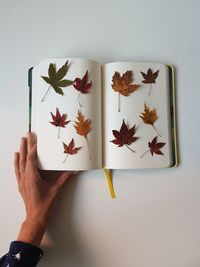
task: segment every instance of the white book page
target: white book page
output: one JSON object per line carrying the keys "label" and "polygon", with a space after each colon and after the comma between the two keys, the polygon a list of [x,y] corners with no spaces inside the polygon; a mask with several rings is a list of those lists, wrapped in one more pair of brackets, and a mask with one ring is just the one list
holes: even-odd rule
{"label": "white book page", "polygon": [[[62,58],[60,59],[50,59],[41,61],[39,65],[33,72],[33,89],[32,121],[33,131],[37,134],[38,168],[46,170],[85,170],[98,168],[102,168],[102,140],[101,117],[101,66],[96,62],[84,59]],[[46,96],[45,101],[41,102],[50,85],[42,79],[41,76],[48,76],[48,70],[50,63],[55,64],[57,70],[65,64],[68,59],[69,68],[67,74],[63,79],[71,80],[74,81],[78,76],[81,80],[88,70],[88,83],[92,81],[92,85],[89,93],[85,94],[81,93],[77,90],[72,85],[62,88],[64,94],[63,96],[55,92],[55,90],[51,87]],[[74,126],[77,120],[78,111],[80,111],[84,117],[85,121],[87,119],[91,120],[91,130],[87,135],[87,139],[82,135],[78,134]],[[51,124],[53,121],[51,113],[56,116],[56,109],[57,107],[61,115],[66,114],[67,116],[66,120],[70,122],[64,127],[57,127]],[[73,147],[82,147],[74,154],[64,153],[64,148],[63,141],[67,146],[72,141],[72,137],[76,146]]]}
{"label": "white book page", "polygon": [[[103,118],[104,124],[103,129],[104,143],[104,163],[107,168],[114,169],[118,169],[153,168],[160,168],[169,167],[171,164],[171,147],[170,124],[169,99],[169,94],[167,68],[164,64],[147,63],[115,62],[104,65],[103,70],[103,86],[104,94],[103,92],[104,114]],[[128,70],[132,71],[133,77],[133,83],[141,86],[128,96],[119,95],[112,87],[112,77],[116,71],[120,73],[121,77]],[[139,138],[136,141],[127,146],[125,145],[119,146],[110,141],[117,139],[113,134],[113,130],[117,130],[119,132],[122,125],[123,119],[129,129],[135,125],[136,131],[134,136]],[[154,124],[154,128],[150,125],[144,123],[140,117],[144,111],[144,105],[145,101],[148,108],[152,109],[155,108],[158,118]],[[146,84],[142,82],[144,79],[140,71],[147,73],[149,67],[154,72],[159,71],[158,75],[154,83],[151,84],[151,90],[149,95],[150,84]],[[153,154],[150,153],[148,143],[152,141],[157,135],[157,142],[163,142],[166,144],[160,149],[163,155]],[[120,97],[120,113],[118,110],[118,103]]]}

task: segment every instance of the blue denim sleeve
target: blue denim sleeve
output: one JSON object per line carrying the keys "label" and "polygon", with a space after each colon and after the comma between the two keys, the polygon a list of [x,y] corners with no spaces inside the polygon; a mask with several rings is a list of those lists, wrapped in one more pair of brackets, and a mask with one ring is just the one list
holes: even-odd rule
{"label": "blue denim sleeve", "polygon": [[35,267],[38,263],[40,259],[41,259],[43,255],[43,251],[39,248],[27,243],[17,241],[13,241],[10,245],[10,247],[9,252],[0,259],[0,267]]}

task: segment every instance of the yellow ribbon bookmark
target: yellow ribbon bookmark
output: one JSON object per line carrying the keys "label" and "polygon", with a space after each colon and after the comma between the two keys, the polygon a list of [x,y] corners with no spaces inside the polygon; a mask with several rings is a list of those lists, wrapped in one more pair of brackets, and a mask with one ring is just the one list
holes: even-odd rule
{"label": "yellow ribbon bookmark", "polygon": [[113,186],[113,184],[110,170],[105,168],[103,168],[106,176],[110,192],[112,198],[116,198]]}

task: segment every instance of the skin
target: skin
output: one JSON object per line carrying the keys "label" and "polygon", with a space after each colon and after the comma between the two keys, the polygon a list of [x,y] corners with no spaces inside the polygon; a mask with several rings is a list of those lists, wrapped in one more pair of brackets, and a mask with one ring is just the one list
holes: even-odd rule
{"label": "skin", "polygon": [[31,244],[37,246],[39,246],[44,235],[46,227],[50,218],[55,201],[59,193],[63,187],[70,176],[77,173],[77,172],[68,171],[64,172],[58,172],[57,178],[51,179],[47,179],[46,177],[42,177],[42,172],[38,171],[37,164],[37,151],[36,138],[32,133],[28,133],[26,137],[21,138],[20,151],[15,153],[14,160],[14,164],[16,179],[17,177],[18,188],[23,200],[25,207],[26,215],[21,227],[17,240],[23,242]]}

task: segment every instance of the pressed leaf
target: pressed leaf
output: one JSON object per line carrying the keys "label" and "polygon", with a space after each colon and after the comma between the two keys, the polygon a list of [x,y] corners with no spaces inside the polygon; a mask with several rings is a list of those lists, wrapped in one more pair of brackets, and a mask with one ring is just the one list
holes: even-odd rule
{"label": "pressed leaf", "polygon": [[91,90],[92,85],[92,81],[88,82],[88,71],[86,71],[86,72],[82,78],[75,78],[75,81],[73,83],[73,87],[80,92],[84,94],[90,93],[89,92],[90,88]]}
{"label": "pressed leaf", "polygon": [[74,126],[76,130],[76,132],[80,135],[85,136],[83,137],[87,138],[87,136],[91,130],[91,120],[89,119],[85,119],[84,115],[78,110],[77,121],[75,121],[75,125]]}
{"label": "pressed leaf", "polygon": [[148,142],[148,145],[149,149],[140,157],[142,158],[146,153],[150,152],[153,157],[154,154],[163,155],[164,155],[162,151],[160,149],[167,143],[161,142],[157,142],[157,135],[156,138],[155,136],[151,142]]}
{"label": "pressed leaf", "polygon": [[146,84],[150,84],[149,92],[148,95],[150,95],[151,89],[151,84],[156,83],[156,80],[159,73],[159,70],[157,70],[157,71],[153,73],[151,69],[149,68],[147,72],[148,73],[141,72],[142,75],[144,79],[142,82]]}
{"label": "pressed leaf", "polygon": [[58,127],[58,138],[60,138],[60,127],[66,128],[64,127],[71,121],[67,121],[67,116],[68,115],[64,114],[61,115],[58,108],[56,108],[56,112],[55,116],[51,111],[50,113],[52,117],[52,120],[54,120],[49,122],[56,127]]}
{"label": "pressed leaf", "polygon": [[57,127],[64,127],[71,121],[67,121],[67,116],[68,115],[64,114],[61,115],[58,108],[56,108],[56,112],[55,116],[52,112],[50,112],[53,120],[54,121],[50,122],[51,124]]}
{"label": "pressed leaf", "polygon": [[151,69],[149,68],[147,72],[148,73],[141,72],[142,75],[144,79],[142,82],[144,83],[148,83],[152,84],[150,83],[155,83],[158,75],[159,74],[159,70],[157,70],[157,71],[153,73]]}
{"label": "pressed leaf", "polygon": [[89,93],[92,86],[92,81],[88,82],[88,71],[86,71],[86,72],[82,78],[77,77],[73,82],[73,84],[72,84],[75,89],[80,92],[78,96],[78,101],[80,108],[82,105],[80,101],[80,98],[81,94],[87,94]]}
{"label": "pressed leaf", "polygon": [[153,108],[153,109],[148,108],[146,104],[146,101],[144,104],[144,112],[140,114],[143,116],[140,116],[145,124],[149,124],[153,126],[155,122],[158,118],[156,111],[157,110]]}
{"label": "pressed leaf", "polygon": [[82,148],[80,147],[75,147],[75,143],[73,137],[68,145],[63,142],[64,152],[65,154],[69,154],[72,155],[77,154],[77,152]]}
{"label": "pressed leaf", "polygon": [[150,149],[150,151],[153,157],[154,152],[156,154],[164,155],[160,149],[167,143],[161,142],[157,142],[157,136],[151,141],[153,142],[149,142],[148,145]]}
{"label": "pressed leaf", "polygon": [[115,139],[111,141],[113,143],[119,147],[125,146],[133,152],[136,152],[130,148],[129,145],[130,145],[136,141],[139,138],[134,136],[136,131],[136,125],[132,126],[134,127],[128,128],[128,127],[124,121],[124,118],[121,126],[120,131],[114,130],[112,132]]}
{"label": "pressed leaf", "polygon": [[112,85],[111,85],[114,91],[118,92],[118,111],[120,111],[120,95],[127,96],[128,96],[135,91],[140,87],[139,85],[131,83],[133,82],[133,72],[129,70],[130,71],[127,71],[121,76],[119,72],[116,71],[113,76],[112,79]]}
{"label": "pressed leaf", "polygon": [[75,121],[75,125],[74,126],[76,130],[77,133],[85,138],[87,142],[88,151],[90,159],[91,159],[91,154],[89,146],[88,137],[88,135],[91,131],[92,130],[91,125],[91,120],[89,119],[85,119],[84,115],[78,110],[77,119],[77,121]]}
{"label": "pressed leaf", "polygon": [[52,87],[55,91],[57,93],[61,95],[64,95],[64,93],[62,89],[62,87],[66,87],[71,85],[74,82],[70,80],[63,79],[67,73],[69,67],[68,66],[68,60],[57,72],[54,64],[52,63],[50,63],[48,70],[49,77],[43,76],[41,76],[46,83],[50,84],[50,85],[47,91],[42,99],[42,103],[46,98],[47,94],[49,91],[50,87]]}
{"label": "pressed leaf", "polygon": [[147,107],[146,102],[144,104],[144,111],[145,112],[141,113],[140,119],[141,118],[145,124],[150,125],[151,125],[156,133],[161,137],[161,136],[155,127],[154,123],[156,122],[159,117],[158,116],[155,108],[151,109]]}

